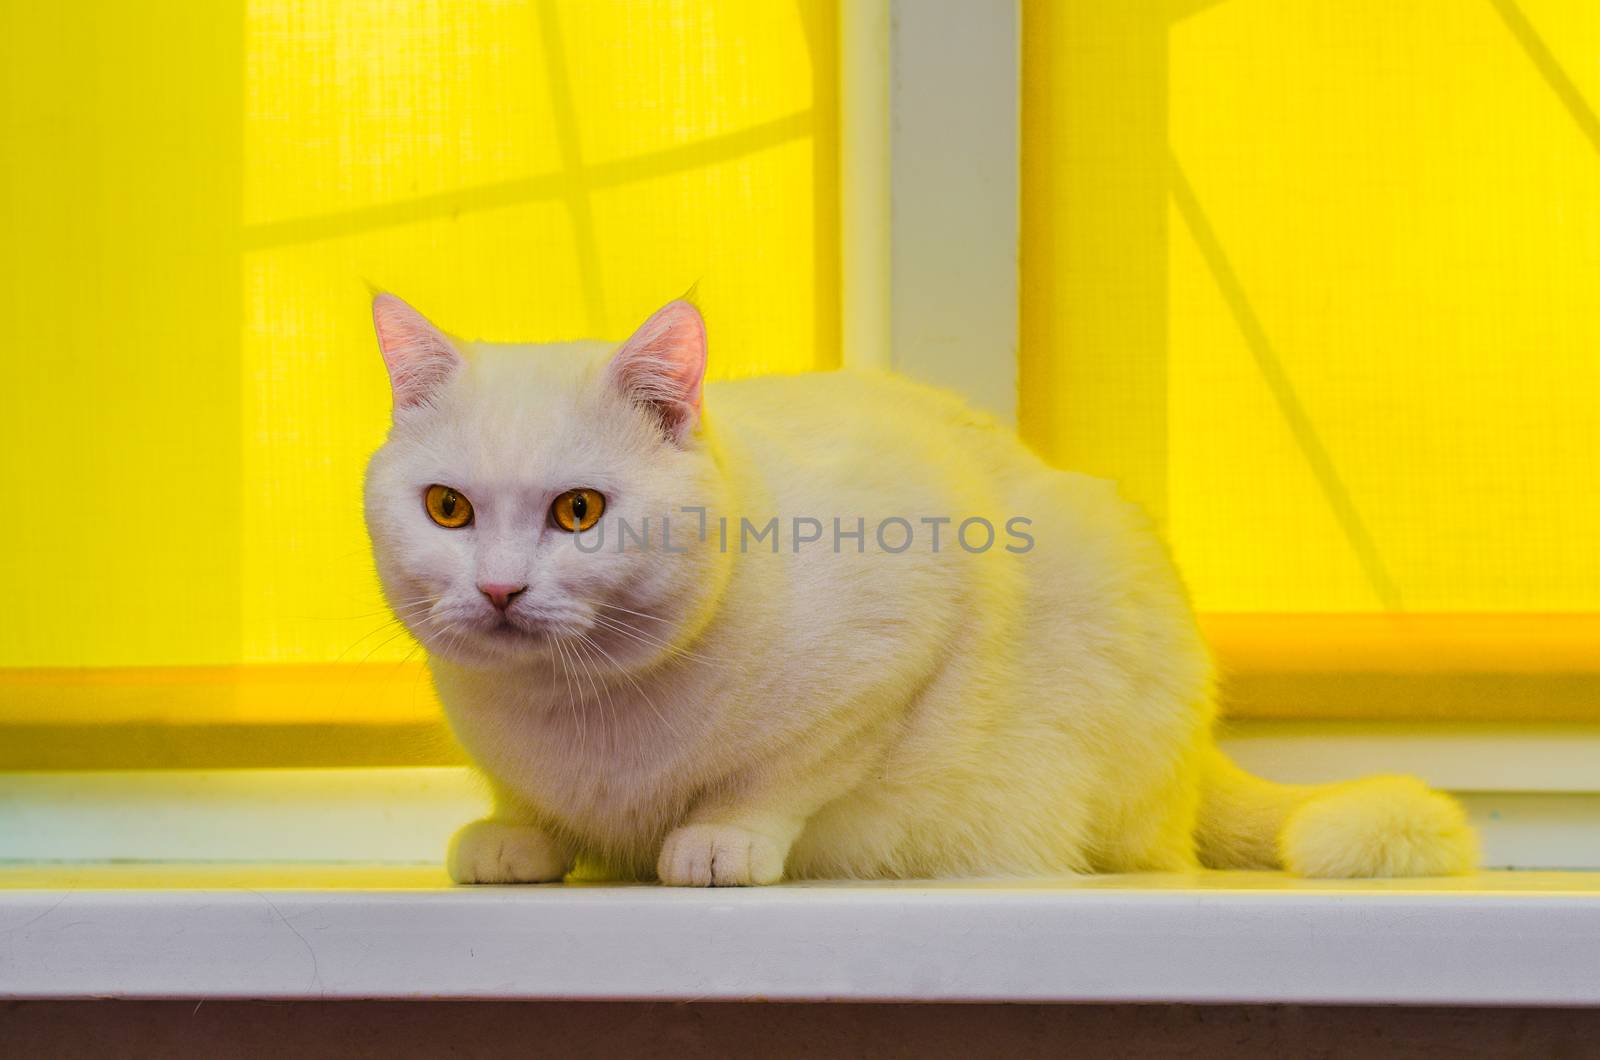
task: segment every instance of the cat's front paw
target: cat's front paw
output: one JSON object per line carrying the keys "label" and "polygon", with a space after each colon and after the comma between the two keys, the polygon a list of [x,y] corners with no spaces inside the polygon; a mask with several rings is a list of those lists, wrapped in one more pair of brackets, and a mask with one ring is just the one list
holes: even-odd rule
{"label": "cat's front paw", "polygon": [[743,886],[775,883],[781,879],[787,851],[772,839],[736,826],[711,824],[694,824],[678,828],[667,836],[658,861],[658,877],[663,884],[678,886]]}
{"label": "cat's front paw", "polygon": [[447,857],[447,869],[451,880],[460,884],[534,883],[560,880],[569,868],[567,855],[546,832],[536,827],[486,819],[473,822],[460,829],[451,839]]}

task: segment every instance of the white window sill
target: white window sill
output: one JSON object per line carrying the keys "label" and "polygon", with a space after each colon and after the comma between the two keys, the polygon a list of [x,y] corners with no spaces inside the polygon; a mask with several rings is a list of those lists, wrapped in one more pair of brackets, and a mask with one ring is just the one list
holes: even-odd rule
{"label": "white window sill", "polygon": [[1227,873],[1011,883],[793,885],[745,891],[604,886],[449,888],[434,867],[284,869],[216,866],[0,868],[0,998],[348,998],[717,999],[1594,1005],[1600,1003],[1600,873],[1494,873],[1463,880],[1319,884],[1268,874]]}
{"label": "white window sill", "polygon": [[[802,885],[747,891],[689,891],[642,887],[449,888],[436,864],[451,830],[485,811],[482,789],[460,768],[0,774],[0,998],[404,998],[946,1000],[1600,1005],[1600,872],[1495,872],[1464,880],[1319,884],[1268,874],[1123,877],[1030,883]],[[1228,748],[1249,767],[1284,780],[1325,779],[1384,769],[1409,769],[1461,794],[1482,834],[1489,866],[1600,868],[1600,775],[1594,770],[1597,730],[1304,725],[1236,727]]]}
{"label": "white window sill", "polygon": [[[413,864],[436,862],[455,828],[489,811],[485,791],[464,767],[417,768],[142,770],[137,771],[0,773],[0,863],[137,861]],[[1600,870],[1600,726],[1281,722],[1231,725],[1224,746],[1245,768],[1277,780],[1315,783],[1376,772],[1411,772],[1461,797],[1482,839],[1485,868]]]}

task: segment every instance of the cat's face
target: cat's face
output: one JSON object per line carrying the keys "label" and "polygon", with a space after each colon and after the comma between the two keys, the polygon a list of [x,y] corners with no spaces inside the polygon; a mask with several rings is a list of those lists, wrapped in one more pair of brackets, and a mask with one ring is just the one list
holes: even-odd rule
{"label": "cat's face", "polygon": [[[682,506],[715,505],[716,469],[695,430],[706,347],[699,313],[683,302],[667,306],[620,348],[588,343],[536,347],[474,346],[461,351],[400,300],[380,295],[373,310],[394,389],[396,415],[388,440],[370,461],[366,483],[366,516],[384,592],[393,610],[429,651],[471,668],[504,668],[551,660],[570,673],[632,665],[664,651],[705,594],[714,554],[697,536],[697,520],[680,512]],[[673,516],[672,552],[661,547],[662,517]],[[648,546],[631,537],[618,549],[623,523],[637,535],[649,527]]]}

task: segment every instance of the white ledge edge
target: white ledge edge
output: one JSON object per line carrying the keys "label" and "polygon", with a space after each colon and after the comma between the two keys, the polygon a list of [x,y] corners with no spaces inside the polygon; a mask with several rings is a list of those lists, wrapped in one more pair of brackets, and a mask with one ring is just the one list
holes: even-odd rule
{"label": "white ledge edge", "polygon": [[1600,893],[1338,892],[901,887],[789,887],[744,891],[690,891],[640,887],[558,887],[398,891],[0,890],[0,998],[478,998],[720,1000],[1036,1001],[1488,1005],[1600,1005]]}

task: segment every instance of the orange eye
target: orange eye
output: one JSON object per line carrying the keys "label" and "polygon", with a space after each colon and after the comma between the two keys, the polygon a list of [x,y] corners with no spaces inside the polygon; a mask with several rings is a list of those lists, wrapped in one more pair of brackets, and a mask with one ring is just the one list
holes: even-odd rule
{"label": "orange eye", "polygon": [[466,497],[450,487],[436,484],[428,487],[425,496],[425,507],[431,519],[441,527],[452,528],[460,528],[471,522],[473,515],[473,509]]}
{"label": "orange eye", "polygon": [[552,505],[551,516],[557,526],[566,531],[573,532],[588,530],[598,521],[605,507],[605,500],[602,494],[592,489],[581,488],[568,491],[558,496]]}

